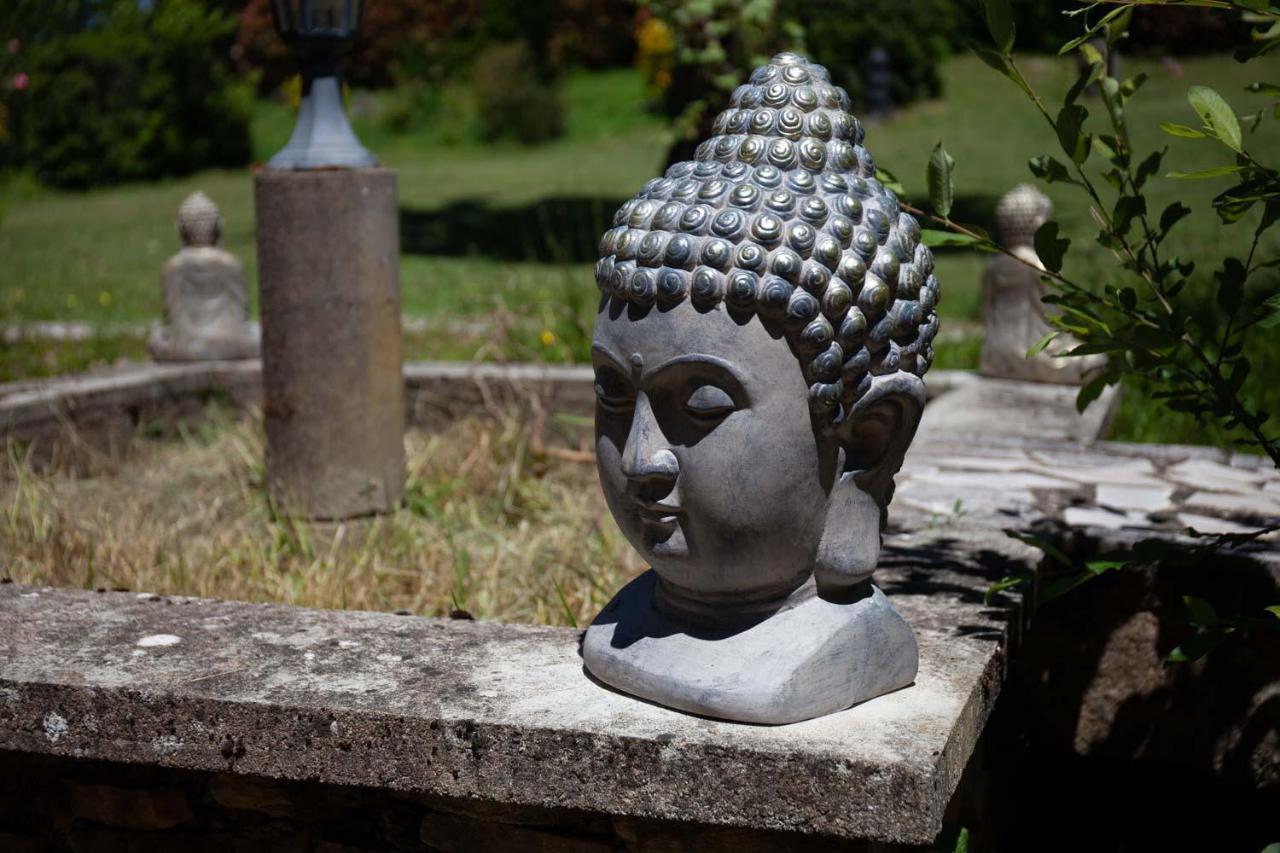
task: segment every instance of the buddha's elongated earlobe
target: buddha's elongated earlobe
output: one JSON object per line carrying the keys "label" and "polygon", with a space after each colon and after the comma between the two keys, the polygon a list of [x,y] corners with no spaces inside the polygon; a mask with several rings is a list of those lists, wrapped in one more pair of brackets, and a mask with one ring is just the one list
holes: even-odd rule
{"label": "buddha's elongated earlobe", "polygon": [[889,377],[878,377],[870,390],[855,405],[841,423],[840,465],[829,494],[823,531],[816,556],[814,574],[820,593],[831,594],[868,580],[875,569],[880,551],[882,522],[893,490],[893,478],[899,469],[916,430],[925,403],[923,384],[918,377],[900,374]]}
{"label": "buddha's elongated earlobe", "polygon": [[853,586],[870,578],[878,561],[881,539],[881,509],[873,497],[858,487],[854,472],[846,472],[839,475],[833,486],[827,508],[827,513],[815,563],[814,574],[820,595],[829,595]]}

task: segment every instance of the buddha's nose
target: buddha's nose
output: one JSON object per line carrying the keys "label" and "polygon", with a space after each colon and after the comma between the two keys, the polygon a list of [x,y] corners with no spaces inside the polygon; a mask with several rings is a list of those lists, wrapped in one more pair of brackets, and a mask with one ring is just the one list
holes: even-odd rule
{"label": "buddha's nose", "polygon": [[631,427],[622,457],[622,471],[630,480],[672,486],[679,473],[679,463],[657,421],[647,395],[642,393],[637,396]]}

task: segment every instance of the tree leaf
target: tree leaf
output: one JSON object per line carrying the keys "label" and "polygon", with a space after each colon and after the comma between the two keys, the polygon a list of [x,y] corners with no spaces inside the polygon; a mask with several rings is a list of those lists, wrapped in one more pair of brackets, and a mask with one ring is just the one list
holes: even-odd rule
{"label": "tree leaf", "polygon": [[1032,580],[1032,575],[1028,573],[1023,575],[1015,576],[1007,576],[987,588],[984,593],[984,605],[989,606],[998,594],[1007,590],[1019,587],[1028,583]]}
{"label": "tree leaf", "polygon": [[1257,307],[1261,317],[1255,323],[1262,328],[1274,328],[1280,325],[1280,292],[1269,297]]}
{"label": "tree leaf", "polygon": [[1093,575],[1100,575],[1113,570],[1121,569],[1128,564],[1126,560],[1102,559],[1089,561],[1085,562],[1085,569]]}
{"label": "tree leaf", "polygon": [[1054,273],[1061,272],[1064,257],[1070,245],[1069,238],[1059,238],[1059,224],[1052,220],[1043,224],[1036,232],[1034,236],[1034,244],[1037,254],[1047,270]]}
{"label": "tree leaf", "polygon": [[1146,205],[1145,198],[1141,196],[1119,196],[1113,211],[1113,218],[1112,225],[1114,232],[1122,236],[1127,234],[1134,219],[1146,215]]}
{"label": "tree leaf", "polygon": [[1000,53],[984,45],[971,41],[968,46],[985,64],[1013,80],[1013,75],[1007,59]]}
{"label": "tree leaf", "polygon": [[876,171],[876,179],[880,181],[883,186],[893,192],[900,197],[905,196],[906,193],[899,179],[891,172],[886,169],[877,166]]}
{"label": "tree leaf", "polygon": [[1090,44],[1081,45],[1081,51],[1085,53],[1086,61],[1090,63],[1079,76],[1068,92],[1064,99],[1064,105],[1069,105],[1075,103],[1087,88],[1099,80],[1103,74],[1103,64],[1100,57],[1095,60],[1090,60],[1088,50],[1097,56],[1097,52]]}
{"label": "tree leaf", "polygon": [[1087,158],[1090,145],[1089,137],[1084,134],[1082,129],[1089,112],[1077,103],[1064,106],[1059,113],[1055,125],[1060,144],[1067,155],[1077,164],[1083,163]]}
{"label": "tree leaf", "polygon": [[1220,177],[1240,172],[1245,167],[1238,166],[1223,166],[1191,172],[1171,172],[1166,174],[1166,178],[1189,180],[1199,180]]}
{"label": "tree leaf", "polygon": [[1028,164],[1031,172],[1036,177],[1051,183],[1057,182],[1078,183],[1070,174],[1066,166],[1056,159],[1049,155],[1039,155],[1030,159]]}
{"label": "tree leaf", "polygon": [[1026,354],[1027,359],[1033,358],[1039,354],[1056,338],[1062,333],[1056,331],[1048,334],[1035,344],[1029,348]]}
{"label": "tree leaf", "polygon": [[1034,94],[1027,83],[1013,68],[1008,58],[997,51],[969,39],[968,46],[985,64],[998,71],[1009,80],[1013,82],[1029,97],[1033,98]]}
{"label": "tree leaf", "polygon": [[1137,188],[1141,188],[1150,177],[1154,176],[1157,172],[1165,152],[1165,150],[1153,151],[1153,152],[1139,164],[1134,176],[1134,182]]}
{"label": "tree leaf", "polygon": [[1242,151],[1242,133],[1237,117],[1227,102],[1213,89],[1203,86],[1192,86],[1188,93],[1188,100],[1207,127],[1225,144],[1233,150],[1238,152]]}
{"label": "tree leaf", "polygon": [[1194,596],[1183,596],[1183,601],[1190,615],[1192,623],[1197,625],[1210,626],[1216,625],[1219,620],[1215,610],[1209,602]]}
{"label": "tree leaf", "polygon": [[1217,301],[1219,306],[1229,315],[1234,315],[1239,309],[1243,301],[1246,272],[1244,265],[1238,258],[1229,257],[1223,260],[1223,268],[1214,274],[1218,282]]}
{"label": "tree leaf", "polygon": [[953,205],[954,195],[953,168],[956,162],[939,141],[933,150],[928,163],[926,179],[931,203],[940,216],[948,218]]}
{"label": "tree leaf", "polygon": [[977,248],[981,245],[970,235],[936,229],[922,229],[921,240],[924,245],[932,247],[945,246],[969,246]]}
{"label": "tree leaf", "polygon": [[1165,208],[1161,215],[1159,225],[1162,235],[1166,235],[1173,226],[1183,218],[1191,213],[1191,209],[1181,202],[1173,202]]}
{"label": "tree leaf", "polygon": [[1259,236],[1271,227],[1275,222],[1280,221],[1280,200],[1271,200],[1266,202],[1263,213],[1258,226],[1255,232],[1255,236]]}
{"label": "tree leaf", "polygon": [[1219,631],[1209,631],[1198,634],[1175,648],[1166,659],[1166,663],[1181,663],[1192,662],[1203,657],[1224,641],[1226,635]]}
{"label": "tree leaf", "polygon": [[1182,138],[1201,139],[1207,138],[1210,136],[1202,131],[1185,125],[1167,122],[1162,122],[1159,126],[1162,131],[1169,135]]}
{"label": "tree leaf", "polygon": [[[1280,619],[1280,605],[1275,605],[1264,608],[1265,611],[1270,613],[1278,619]],[[1280,843],[1270,846],[1277,848],[1277,851],[1280,851]],[[1264,849],[1264,853],[1265,853],[1266,849]]]}
{"label": "tree leaf", "polygon": [[1081,388],[1077,395],[1076,402],[1076,407],[1078,412],[1083,413],[1090,404],[1098,398],[1106,385],[1105,376],[1097,376],[1091,380]]}
{"label": "tree leaf", "polygon": [[1016,29],[1009,0],[985,0],[985,15],[988,29],[995,43],[1003,55],[1011,54],[1015,41]]}
{"label": "tree leaf", "polygon": [[1133,9],[1129,6],[1121,6],[1109,25],[1107,31],[1107,45],[1112,48],[1125,36],[1132,17]]}

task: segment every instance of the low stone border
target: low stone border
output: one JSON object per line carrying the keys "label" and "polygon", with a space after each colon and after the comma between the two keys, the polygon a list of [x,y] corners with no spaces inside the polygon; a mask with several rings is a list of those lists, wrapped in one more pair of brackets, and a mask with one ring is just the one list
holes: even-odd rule
{"label": "low stone border", "polygon": [[[240,408],[261,404],[261,362],[255,359],[235,362],[131,363],[91,373],[0,384],[0,438],[27,443],[33,461],[69,460],[71,468],[92,467],[84,458],[101,455],[114,458],[125,452],[134,431],[140,426],[197,421],[210,400],[222,400]],[[532,416],[544,441],[576,443],[581,431],[554,416],[588,418],[594,414],[593,378],[590,367],[462,362],[417,362],[404,365],[408,423],[436,428],[466,414],[487,414],[497,417]],[[940,371],[930,375],[929,390],[935,396],[972,383],[977,378],[963,371]]]}
{"label": "low stone border", "polygon": [[237,602],[3,585],[0,595],[0,749],[471,799],[501,809],[556,808],[611,816],[909,844],[933,841],[1003,681],[1010,608],[984,605],[981,592],[996,574],[1029,554],[1020,544],[999,536],[968,542],[950,530],[944,539],[927,533],[891,547],[878,581],[916,630],[922,657],[915,685],[826,718],[780,727],[725,723],[686,715],[623,696],[589,679],[578,655],[580,632],[570,629],[260,605]]}

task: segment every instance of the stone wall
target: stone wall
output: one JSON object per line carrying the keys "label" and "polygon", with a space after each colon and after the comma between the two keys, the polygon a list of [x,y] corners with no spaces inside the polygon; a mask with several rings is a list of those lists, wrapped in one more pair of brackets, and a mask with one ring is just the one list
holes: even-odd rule
{"label": "stone wall", "polygon": [[130,853],[169,851],[185,853],[371,853],[375,851],[438,853],[611,853],[616,850],[646,853],[786,853],[793,851],[865,853],[918,849],[758,830],[711,828],[666,821],[618,818],[565,809],[501,806],[472,801],[332,785],[5,752],[0,752],[0,849],[10,853]]}

